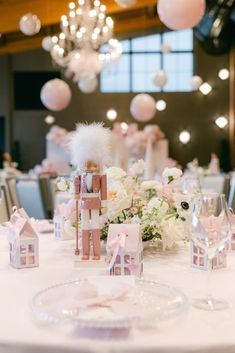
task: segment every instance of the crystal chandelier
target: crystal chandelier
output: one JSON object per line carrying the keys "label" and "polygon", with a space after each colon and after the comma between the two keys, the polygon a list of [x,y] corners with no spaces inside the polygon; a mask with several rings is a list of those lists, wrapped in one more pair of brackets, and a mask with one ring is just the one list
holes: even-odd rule
{"label": "crystal chandelier", "polygon": [[[106,16],[106,6],[101,4],[99,0],[79,0],[76,2],[70,2],[68,15],[61,16],[61,22],[60,26],[61,30],[60,35],[51,37],[50,51],[53,61],[63,69],[68,75],[73,76],[74,81],[78,82],[85,75],[92,75],[96,77],[104,67],[106,67],[120,58],[122,51],[121,44],[115,39],[113,39],[113,29],[114,23],[111,17]],[[105,43],[105,51],[102,49]]]}

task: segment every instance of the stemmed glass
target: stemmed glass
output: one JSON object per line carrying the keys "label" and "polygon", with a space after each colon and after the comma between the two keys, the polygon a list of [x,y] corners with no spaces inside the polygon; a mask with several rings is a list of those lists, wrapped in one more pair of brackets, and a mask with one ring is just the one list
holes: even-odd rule
{"label": "stemmed glass", "polygon": [[183,194],[184,194],[195,195],[193,196],[197,195],[201,193],[201,186],[199,178],[195,177],[184,177],[183,179],[182,177],[181,190]]}
{"label": "stemmed glass", "polygon": [[[224,251],[226,248],[231,236],[231,232],[229,210],[226,202],[225,195],[215,194],[205,194],[195,197],[193,204],[191,225],[190,230],[190,234],[193,245],[203,250],[207,259],[208,283],[211,275],[213,259],[220,253]],[[214,298],[210,293],[204,298],[196,299],[192,304],[199,309],[212,311],[217,310],[222,310],[228,308],[229,305],[227,301]]]}

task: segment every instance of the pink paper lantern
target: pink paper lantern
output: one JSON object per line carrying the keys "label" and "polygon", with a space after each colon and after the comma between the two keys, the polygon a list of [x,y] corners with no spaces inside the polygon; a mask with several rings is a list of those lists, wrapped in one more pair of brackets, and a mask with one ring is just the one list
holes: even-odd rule
{"label": "pink paper lantern", "polygon": [[70,88],[67,83],[60,79],[54,79],[49,81],[42,87],[40,96],[42,102],[45,107],[53,111],[60,111],[66,108],[69,104],[71,100],[72,94]]}
{"label": "pink paper lantern", "polygon": [[178,30],[182,29],[191,28],[197,25],[203,16],[205,11],[205,0],[158,0],[157,8],[159,16],[162,22],[169,28],[174,30]]}
{"label": "pink paper lantern", "polygon": [[135,120],[139,121],[140,122],[147,122],[153,118],[155,116],[156,112],[155,102],[154,98],[147,94],[142,93],[137,95],[132,99],[130,107],[130,111]]}

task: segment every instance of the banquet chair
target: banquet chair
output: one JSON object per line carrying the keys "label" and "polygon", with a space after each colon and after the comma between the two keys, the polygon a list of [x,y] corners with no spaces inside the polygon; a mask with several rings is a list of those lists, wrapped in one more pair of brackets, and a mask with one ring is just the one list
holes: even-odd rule
{"label": "banquet chair", "polygon": [[9,211],[9,207],[7,198],[6,187],[2,185],[0,187],[0,223],[3,223],[9,221],[10,214]]}
{"label": "banquet chair", "polygon": [[46,210],[49,218],[53,218],[54,209],[55,207],[54,206],[55,194],[56,186],[55,182],[56,178],[45,177],[41,177],[40,180],[42,193],[43,195],[44,203],[46,206]]}
{"label": "banquet chair", "polygon": [[10,208],[12,209],[15,205],[18,209],[20,207],[19,202],[19,201],[16,188],[16,178],[12,177],[6,179],[6,183],[8,191],[10,203]]}
{"label": "banquet chair", "polygon": [[27,213],[29,217],[33,217],[36,219],[43,219],[48,218],[48,214],[47,214],[41,186],[40,180],[36,179],[17,179],[16,182],[16,188],[19,201],[20,207],[24,208]]}

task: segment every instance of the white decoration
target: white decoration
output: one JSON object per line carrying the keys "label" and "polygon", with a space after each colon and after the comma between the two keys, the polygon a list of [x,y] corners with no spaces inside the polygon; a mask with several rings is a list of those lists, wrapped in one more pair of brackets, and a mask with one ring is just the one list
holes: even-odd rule
{"label": "white decoration", "polygon": [[165,53],[166,54],[171,52],[172,50],[171,45],[168,43],[163,43],[161,47],[162,54],[163,53]]}
{"label": "white decoration", "polygon": [[167,82],[167,77],[166,73],[162,70],[160,70],[154,74],[153,78],[153,82],[156,86],[163,87]]}
{"label": "white decoration", "polygon": [[210,84],[206,82],[204,82],[200,87],[199,89],[203,95],[208,95],[212,90],[212,88]]}
{"label": "white decoration", "polygon": [[96,75],[92,74],[87,74],[83,76],[82,77],[79,81],[78,86],[82,92],[86,94],[90,94],[94,92],[96,89],[98,85],[98,81]]}
{"label": "white decoration", "polygon": [[39,32],[41,28],[41,23],[39,19],[35,14],[28,13],[21,17],[19,24],[20,31],[24,34],[28,36],[32,36],[38,33],[40,33]]}
{"label": "white decoration", "polygon": [[201,77],[197,75],[196,75],[192,77],[191,82],[191,86],[193,90],[193,91],[197,91],[200,87],[202,85],[203,81]]}
{"label": "white decoration", "polygon": [[45,51],[50,52],[52,49],[54,45],[53,40],[52,42],[52,37],[50,36],[46,36],[48,37],[43,38],[42,43],[42,47]]}
{"label": "white decoration", "polygon": [[47,123],[49,125],[53,124],[55,121],[55,117],[50,115],[48,115],[47,117],[46,115],[45,121],[44,119],[45,123]]}

